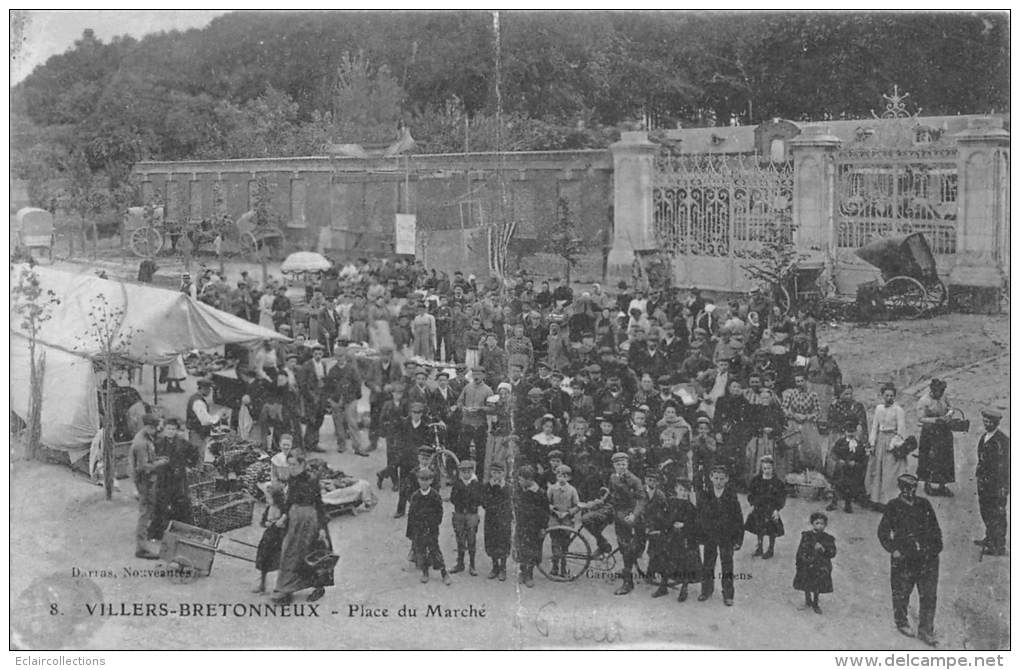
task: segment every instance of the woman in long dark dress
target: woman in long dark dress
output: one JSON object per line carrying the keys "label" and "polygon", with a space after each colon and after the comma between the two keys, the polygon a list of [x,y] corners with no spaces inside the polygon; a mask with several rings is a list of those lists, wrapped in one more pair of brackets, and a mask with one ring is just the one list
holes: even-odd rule
{"label": "woman in long dark dress", "polygon": [[952,492],[945,485],[955,482],[954,437],[947,424],[951,408],[949,401],[945,394],[946,383],[938,379],[932,379],[927,393],[921,398],[916,406],[921,428],[918,444],[918,456],[917,475],[918,479],[925,482],[924,489],[926,494],[933,495],[951,496]]}
{"label": "woman in long dark dress", "polygon": [[744,481],[744,450],[751,436],[751,430],[748,421],[748,407],[743,387],[739,381],[734,379],[728,383],[726,394],[716,401],[714,421],[717,445],[717,455],[721,462],[734,463],[733,481]]}
{"label": "woman in long dark dress", "polygon": [[313,602],[324,595],[324,587],[333,585],[332,575],[322,579],[306,566],[305,558],[320,544],[332,547],[327,528],[328,519],[323,504],[318,480],[306,471],[304,454],[295,450],[288,454],[288,465],[291,475],[287,485],[286,514],[288,521],[287,532],[283,541],[276,587],[273,594],[273,601],[283,603],[291,601],[293,593],[308,588],[315,588],[308,600]]}

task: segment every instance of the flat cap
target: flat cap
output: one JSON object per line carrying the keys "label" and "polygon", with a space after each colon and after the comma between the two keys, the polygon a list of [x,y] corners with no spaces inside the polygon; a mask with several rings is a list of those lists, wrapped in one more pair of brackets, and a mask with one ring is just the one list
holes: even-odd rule
{"label": "flat cap", "polygon": [[916,487],[918,483],[918,478],[914,475],[909,473],[905,473],[900,475],[897,479],[897,484],[900,486],[907,486]]}
{"label": "flat cap", "polygon": [[1002,419],[1002,413],[994,409],[988,408],[980,410],[981,416],[992,420],[999,421]]}
{"label": "flat cap", "polygon": [[624,452],[617,452],[612,455],[611,460],[612,463],[623,462],[629,462],[629,455]]}

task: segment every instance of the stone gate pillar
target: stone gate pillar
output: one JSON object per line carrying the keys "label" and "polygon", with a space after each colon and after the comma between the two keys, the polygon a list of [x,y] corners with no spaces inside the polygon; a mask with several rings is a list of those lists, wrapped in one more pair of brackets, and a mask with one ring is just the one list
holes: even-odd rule
{"label": "stone gate pillar", "polygon": [[630,280],[636,251],[647,250],[656,248],[652,200],[652,193],[654,174],[654,158],[658,145],[649,141],[644,131],[622,132],[621,140],[609,146],[613,160],[613,238],[607,264],[607,280]]}
{"label": "stone gate pillar", "polygon": [[[828,263],[835,258],[838,220],[836,214],[836,155],[841,145],[839,138],[830,134],[828,127],[807,127],[803,133],[789,141],[794,167],[794,181],[792,211],[792,220],[795,228],[794,241],[799,251],[810,256],[804,263]],[[825,271],[831,275],[836,269],[827,265]]]}
{"label": "stone gate pillar", "polygon": [[993,312],[1000,310],[999,300],[1008,271],[1009,253],[1009,175],[1008,170],[1010,133],[1005,130],[999,118],[977,119],[975,125],[955,135],[957,144],[958,196],[957,245],[954,265],[949,278],[951,307],[970,311]]}

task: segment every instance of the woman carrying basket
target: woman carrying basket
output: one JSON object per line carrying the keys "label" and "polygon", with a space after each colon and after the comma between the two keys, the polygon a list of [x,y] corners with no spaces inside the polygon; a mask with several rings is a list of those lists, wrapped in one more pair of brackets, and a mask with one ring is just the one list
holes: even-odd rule
{"label": "woman carrying basket", "polygon": [[952,410],[948,399],[945,394],[947,383],[938,379],[932,379],[929,389],[916,405],[921,430],[919,435],[917,475],[918,479],[925,482],[924,490],[927,495],[953,496],[946,485],[955,482],[954,439],[949,426],[949,419]]}
{"label": "woman carrying basket", "polygon": [[293,593],[308,588],[314,588],[307,601],[319,600],[325,593],[324,587],[333,585],[332,570],[325,574],[309,565],[307,561],[309,555],[321,551],[324,546],[330,552],[332,547],[327,528],[328,519],[323,504],[318,480],[306,471],[305,455],[294,449],[288,455],[288,466],[291,474],[287,486],[287,495],[284,512],[288,520],[286,534],[283,540],[278,577],[272,600],[277,603],[291,602]]}

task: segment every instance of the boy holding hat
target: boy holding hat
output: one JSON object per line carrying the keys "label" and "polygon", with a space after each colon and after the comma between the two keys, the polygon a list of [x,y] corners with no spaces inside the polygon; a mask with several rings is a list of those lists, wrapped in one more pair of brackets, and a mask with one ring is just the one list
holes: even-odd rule
{"label": "boy holding hat", "polygon": [[482,486],[475,473],[475,462],[467,458],[458,465],[459,477],[453,482],[450,500],[454,508],[452,522],[457,544],[457,562],[451,573],[456,574],[465,570],[464,555],[468,553],[469,561],[468,571],[471,576],[477,576],[475,564],[477,530],[479,523],[478,508],[482,505],[483,497]]}
{"label": "boy holding hat", "polygon": [[415,472],[419,488],[411,495],[407,520],[406,537],[412,541],[412,550],[416,565],[421,572],[421,583],[429,582],[429,566],[440,571],[444,584],[451,585],[451,579],[445,567],[444,559],[438,543],[439,531],[443,516],[442,500],[438,492],[432,486],[434,475],[431,469],[423,468]]}
{"label": "boy holding hat", "polygon": [[1002,417],[999,411],[991,409],[983,409],[981,415],[985,432],[978,442],[978,461],[976,473],[979,507],[983,523],[986,527],[985,539],[974,542],[983,547],[983,555],[1004,556],[1006,547],[1005,540],[1007,528],[1007,511],[1010,488],[1010,466],[1009,439],[998,427]]}

